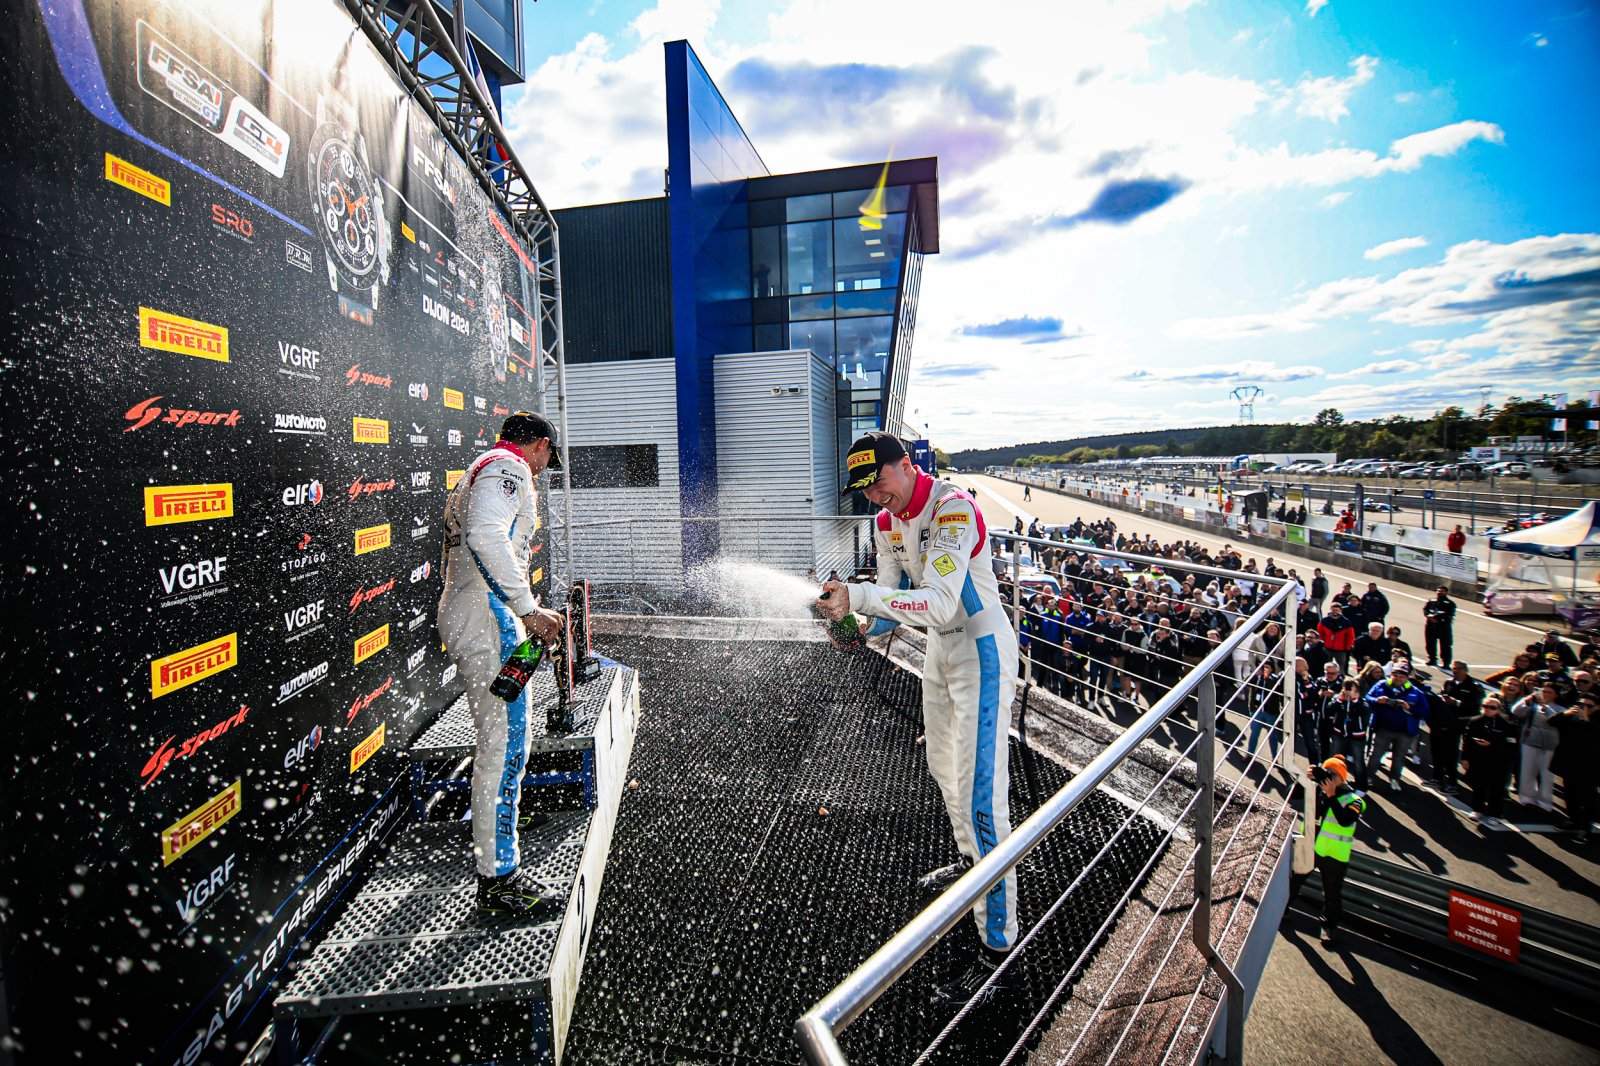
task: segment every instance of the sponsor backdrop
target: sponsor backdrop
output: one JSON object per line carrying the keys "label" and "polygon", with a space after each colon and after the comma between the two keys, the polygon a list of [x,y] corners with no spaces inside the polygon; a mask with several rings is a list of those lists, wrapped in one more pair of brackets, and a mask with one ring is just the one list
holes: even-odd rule
{"label": "sponsor backdrop", "polygon": [[79,1050],[98,1061],[229,1061],[270,1020],[271,982],[352,876],[363,852],[404,815],[401,753],[418,728],[461,691],[435,630],[443,496],[509,411],[536,405],[537,317],[530,267],[482,191],[334,0],[192,2],[53,0],[22,5],[0,34],[0,77],[8,97],[1,203],[9,312],[4,329],[5,456],[12,485],[5,568],[10,773],[5,775],[4,996],[26,1062],[60,1061]]}

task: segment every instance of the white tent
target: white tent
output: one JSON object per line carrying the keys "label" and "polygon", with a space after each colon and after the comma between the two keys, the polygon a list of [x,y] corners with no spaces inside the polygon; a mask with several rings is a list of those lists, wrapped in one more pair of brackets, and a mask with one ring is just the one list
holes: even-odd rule
{"label": "white tent", "polygon": [[1540,526],[1490,538],[1490,575],[1484,602],[1492,615],[1561,614],[1576,623],[1575,614],[1589,613],[1600,606],[1600,505],[1591,501],[1565,517]]}

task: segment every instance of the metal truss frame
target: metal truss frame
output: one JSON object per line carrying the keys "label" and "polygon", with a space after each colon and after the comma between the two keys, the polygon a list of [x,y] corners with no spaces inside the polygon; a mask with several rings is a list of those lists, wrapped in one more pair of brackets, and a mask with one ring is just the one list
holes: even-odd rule
{"label": "metal truss frame", "polygon": [[572,583],[570,464],[558,227],[515,152],[494,107],[474,80],[432,0],[342,0],[344,7],[472,173],[476,181],[510,223],[535,282],[539,323],[535,373],[539,412],[550,415],[547,393],[554,384],[562,453],[563,512],[558,523],[552,515],[551,542],[559,531],[566,559],[565,577],[568,588]]}

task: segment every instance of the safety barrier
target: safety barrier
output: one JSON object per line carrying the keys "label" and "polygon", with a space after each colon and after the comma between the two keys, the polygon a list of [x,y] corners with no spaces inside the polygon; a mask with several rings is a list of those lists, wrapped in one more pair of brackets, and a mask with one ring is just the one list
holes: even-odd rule
{"label": "safety barrier", "polygon": [[[858,1019],[988,892],[1062,824],[1071,812],[1164,724],[1195,703],[1197,735],[1145,797],[1133,799],[1125,827],[1144,812],[1180,765],[1194,765],[1195,794],[1171,822],[1166,838],[1145,872],[1162,857],[1182,861],[1163,898],[1150,900],[1150,917],[1129,953],[1059,1061],[1077,1061],[1110,1047],[1105,1062],[1116,1058],[1187,935],[1206,966],[1223,984],[1226,1034],[1222,1050],[1227,1061],[1241,1062],[1245,996],[1234,924],[1245,914],[1241,889],[1219,935],[1214,933],[1212,880],[1237,842],[1249,816],[1259,811],[1271,821],[1259,854],[1233,853],[1234,866],[1246,865],[1243,884],[1250,884],[1274,858],[1272,844],[1285,837],[1296,808],[1263,796],[1280,757],[1296,778],[1301,767],[1282,723],[1293,711],[1292,670],[1264,674],[1271,686],[1231,675],[1235,650],[1249,645],[1274,617],[1283,619],[1280,635],[1262,650],[1265,658],[1281,662],[1293,648],[1296,586],[1289,580],[1251,576],[1273,591],[1224,636],[1123,733],[937,899],[796,1022],[796,1036],[811,1063],[846,1063],[838,1035]],[[1244,771],[1232,779],[1217,775],[1218,714],[1248,713],[1256,734],[1284,737],[1284,744],[1263,761],[1260,783],[1250,781],[1260,755],[1252,743]],[[1138,882],[1129,885],[1117,907],[1018,1037],[1003,1061],[1016,1061],[1052,1025],[1062,998],[1119,916],[1124,916]],[[1164,1046],[1151,1047],[1147,1025],[1142,1054],[1161,1058],[1203,1056],[1205,1048],[1179,1044],[1186,1034],[1209,1033],[1216,1016],[1190,1019],[1201,1003],[1202,981],[1198,980],[1176,1025],[1167,1025],[1174,1012],[1168,1003],[1156,1028],[1166,1033]],[[1034,928],[1024,932],[1008,958],[923,1054],[926,1059],[1028,948],[1037,929],[1069,901],[1081,878],[1068,887]],[[1136,956],[1145,951],[1161,956],[1148,983],[1135,996],[1119,995],[1113,1012],[1108,1005]],[[1020,546],[1059,547],[1057,542],[993,531],[992,535],[1012,545],[1011,610],[1021,617]],[[1181,884],[1190,885],[1194,899],[1173,930],[1151,937]],[[1149,558],[1074,544],[1079,553],[1147,567]],[[1237,572],[1189,564],[1162,563],[1169,569],[1235,582]],[[1225,813],[1239,818],[1219,850],[1213,841],[1214,829]],[[1302,834],[1296,840],[1295,869],[1310,869],[1310,839]],[[1312,791],[1301,789],[1299,813],[1310,823]],[[1222,752],[1224,761],[1245,743],[1244,728]],[[1192,842],[1184,853],[1178,832],[1180,824],[1192,825]],[[1092,866],[1116,844],[1120,830],[1088,865]],[[1229,694],[1219,705],[1217,695],[1220,672]],[[1218,947],[1233,944],[1231,963]],[[1229,878],[1238,883],[1238,870],[1230,866]],[[1093,1030],[1092,1051],[1084,1045]]]}

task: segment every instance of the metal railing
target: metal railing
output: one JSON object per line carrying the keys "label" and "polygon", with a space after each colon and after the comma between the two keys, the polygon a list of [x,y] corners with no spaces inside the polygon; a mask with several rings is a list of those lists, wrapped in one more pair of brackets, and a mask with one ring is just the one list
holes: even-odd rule
{"label": "metal railing", "polygon": [[[806,1057],[815,1064],[847,1062],[838,1038],[984,896],[1067,819],[1071,812],[1123,765],[1145,741],[1195,699],[1199,706],[1197,735],[1044,916],[1023,935],[1007,959],[934,1040],[930,1053],[987,993],[1114,844],[1152,802],[1180,764],[1192,758],[1196,774],[1196,793],[1171,822],[1164,839],[1020,1036],[1005,1061],[1013,1061],[1048,1019],[1059,999],[1173,839],[1182,820],[1193,815],[1195,845],[1138,940],[1141,947],[1191,864],[1194,901],[1183,924],[1193,923],[1191,937],[1207,968],[1219,977],[1225,989],[1228,1025],[1225,1049],[1229,1061],[1240,1061],[1244,1014],[1244,986],[1210,939],[1213,870],[1237,841],[1247,819],[1241,816],[1219,854],[1215,850],[1212,831],[1218,818],[1216,756],[1218,714],[1241,713],[1234,703],[1243,699],[1255,735],[1264,726],[1270,738],[1287,733],[1266,763],[1254,794],[1240,799],[1257,756],[1253,742],[1244,772],[1235,779],[1220,808],[1254,812],[1281,752],[1289,766],[1295,764],[1293,730],[1283,730],[1284,719],[1294,715],[1293,667],[1270,679],[1271,691],[1254,678],[1237,679],[1230,696],[1218,707],[1215,674],[1232,666],[1233,654],[1271,621],[1281,618],[1282,634],[1266,655],[1292,659],[1297,586],[1289,579],[1248,574],[1247,579],[1276,589],[1200,659],[1151,707],[936,900],[796,1021],[795,1032]],[[993,531],[990,535],[1011,543],[1012,621],[1021,620],[1020,546],[1026,544],[1146,565],[1154,561],[1148,556]],[[1182,938],[1181,927],[1111,1050],[1114,1057]],[[1132,959],[1131,954],[1084,1024],[1067,1058],[1076,1053]],[[1162,567],[1238,581],[1240,572],[1160,559]],[[1303,832],[1296,839],[1295,869],[1311,869],[1311,837]],[[1312,790],[1301,789],[1301,811],[1308,826],[1315,820]],[[1281,803],[1267,832],[1273,840],[1290,806]],[[1232,756],[1246,740],[1243,728],[1223,756]],[[1259,717],[1275,697],[1277,709],[1267,720]],[[1250,870],[1253,877],[1267,857],[1264,849]],[[1184,1014],[1185,1023],[1199,998],[1199,987]],[[1241,914],[1236,904],[1224,937]],[[1171,1056],[1180,1027],[1166,1051]]]}

